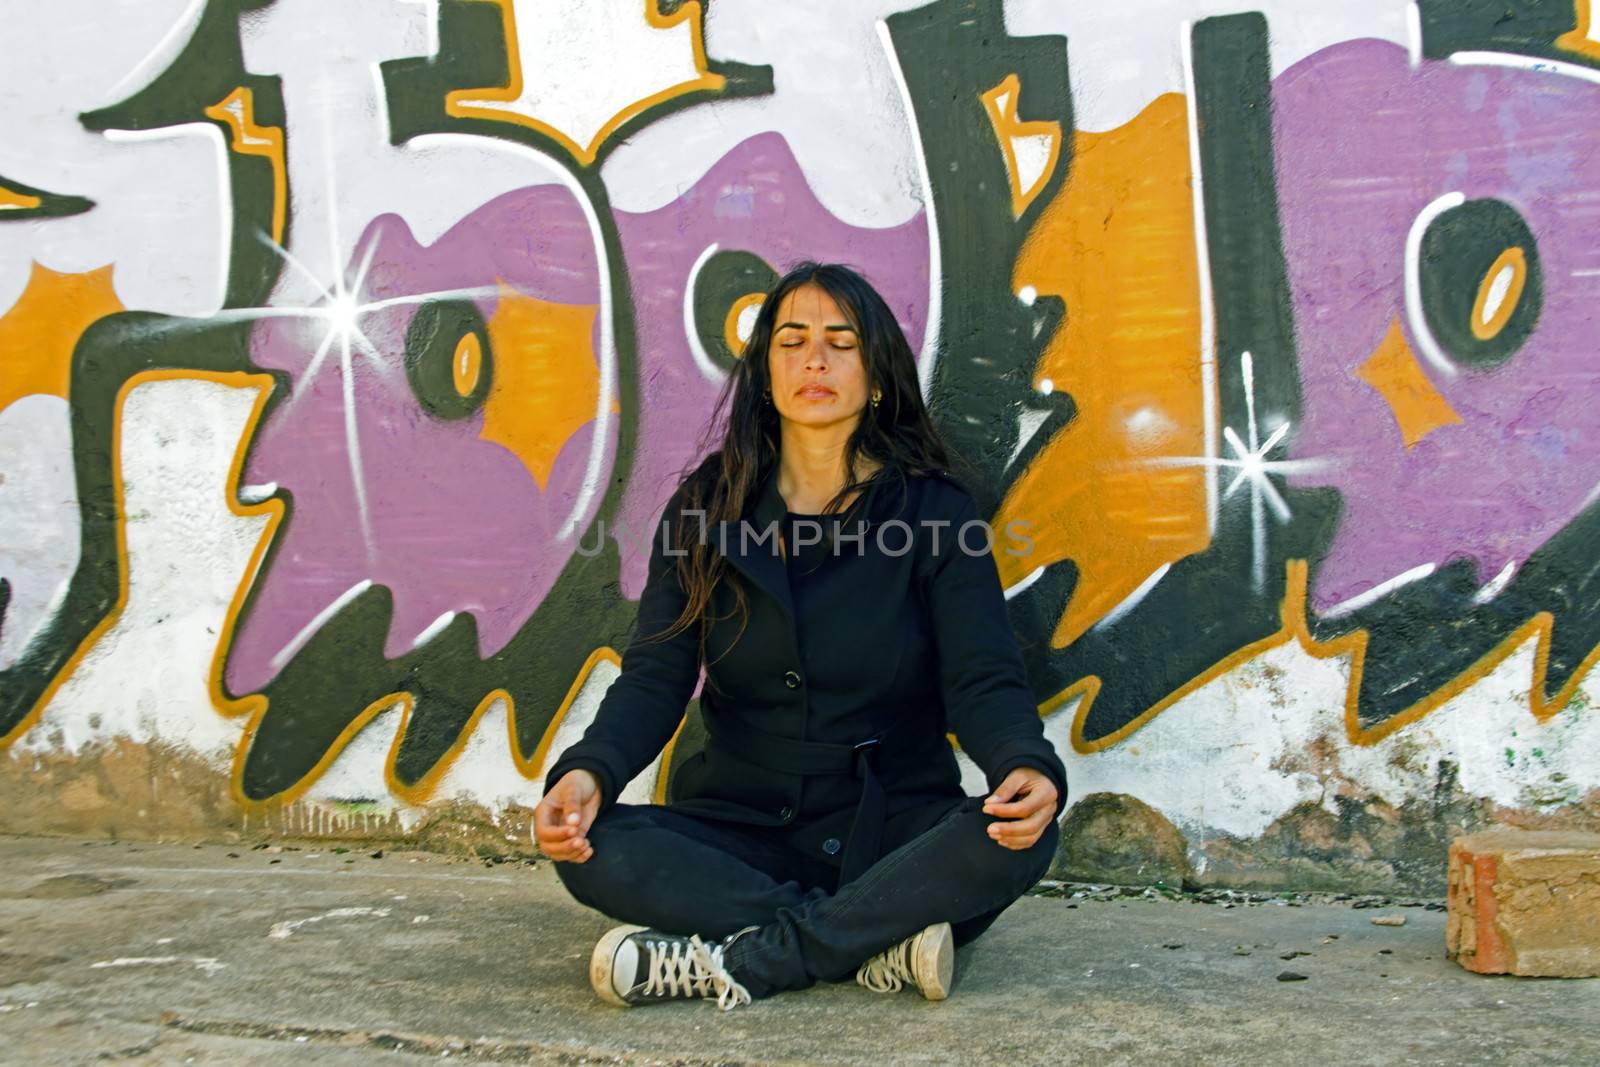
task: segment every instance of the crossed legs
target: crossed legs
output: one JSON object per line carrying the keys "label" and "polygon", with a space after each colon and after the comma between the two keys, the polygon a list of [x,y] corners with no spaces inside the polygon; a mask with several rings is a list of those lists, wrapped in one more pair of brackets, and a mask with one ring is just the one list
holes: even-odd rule
{"label": "crossed legs", "polygon": [[730,945],[723,962],[754,997],[848,977],[867,959],[932,924],[951,922],[957,945],[974,939],[1044,874],[1054,854],[1059,833],[1053,823],[1033,847],[1015,852],[993,842],[985,831],[992,818],[982,813],[980,799],[957,803],[929,829],[887,853],[857,879],[833,891],[836,870],[793,849],[769,831],[698,818],[655,806],[617,805],[598,817],[588,833],[595,854],[584,864],[557,863],[557,873],[576,899],[618,921],[715,940],[754,926]]}

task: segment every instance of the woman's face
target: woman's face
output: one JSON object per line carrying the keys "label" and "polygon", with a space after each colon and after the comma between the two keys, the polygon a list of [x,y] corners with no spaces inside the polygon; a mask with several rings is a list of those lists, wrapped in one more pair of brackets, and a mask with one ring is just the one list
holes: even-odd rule
{"label": "woman's face", "polygon": [[849,318],[822,287],[808,283],[789,292],[780,303],[768,355],[773,402],[783,420],[816,427],[858,420],[867,401],[868,381],[859,338]]}

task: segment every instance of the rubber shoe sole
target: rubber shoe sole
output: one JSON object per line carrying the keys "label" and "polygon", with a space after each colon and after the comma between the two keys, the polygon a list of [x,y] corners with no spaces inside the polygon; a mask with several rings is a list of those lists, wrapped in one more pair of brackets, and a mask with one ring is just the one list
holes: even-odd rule
{"label": "rubber shoe sole", "polygon": [[916,936],[916,941],[912,947],[912,971],[923,998],[932,1001],[944,1000],[949,996],[953,979],[954,953],[953,932],[949,923],[941,923],[926,929]]}
{"label": "rubber shoe sole", "polygon": [[602,1000],[619,1007],[627,1008],[633,1006],[616,990],[614,980],[614,962],[619,947],[629,936],[648,928],[637,925],[625,925],[612,928],[598,941],[592,953],[589,968],[589,978],[594,991]]}

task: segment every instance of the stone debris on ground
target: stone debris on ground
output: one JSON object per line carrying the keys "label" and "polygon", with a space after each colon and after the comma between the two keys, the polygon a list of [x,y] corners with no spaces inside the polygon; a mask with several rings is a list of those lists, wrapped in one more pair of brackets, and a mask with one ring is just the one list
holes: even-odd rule
{"label": "stone debris on ground", "polygon": [[1036,896],[1073,900],[1110,901],[1179,901],[1220,906],[1224,908],[1269,906],[1290,907],[1342,905],[1355,909],[1392,908],[1412,908],[1435,912],[1446,911],[1446,902],[1440,899],[1408,898],[1321,891],[1292,891],[1270,892],[1211,887],[1174,886],[1159,882],[1152,885],[1126,885],[1078,882],[1047,879],[1037,884],[1029,893]]}

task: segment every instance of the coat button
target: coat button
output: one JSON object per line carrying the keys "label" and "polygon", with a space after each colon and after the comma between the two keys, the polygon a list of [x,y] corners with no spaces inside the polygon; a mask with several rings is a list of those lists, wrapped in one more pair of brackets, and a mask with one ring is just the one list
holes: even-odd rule
{"label": "coat button", "polygon": [[825,840],[822,844],[823,851],[829,855],[835,855],[841,850],[841,843],[839,839],[830,837]]}
{"label": "coat button", "polygon": [[801,682],[801,678],[797,672],[792,670],[785,673],[784,678],[784,682],[787,687],[791,689],[799,688]]}
{"label": "coat button", "polygon": [[780,819],[787,820],[793,816],[794,810],[791,806],[785,805],[779,810],[778,815]]}

